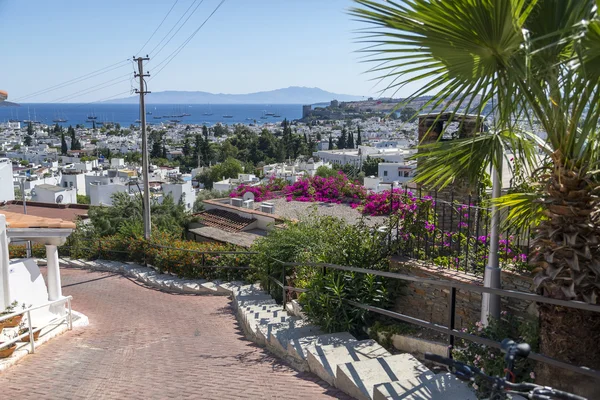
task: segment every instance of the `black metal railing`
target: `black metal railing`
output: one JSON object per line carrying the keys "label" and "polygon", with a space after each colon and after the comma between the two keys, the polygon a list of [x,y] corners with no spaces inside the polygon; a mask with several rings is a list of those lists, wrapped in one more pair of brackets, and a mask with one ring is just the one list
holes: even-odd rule
{"label": "black metal railing", "polygon": [[[284,308],[286,303],[288,292],[306,292],[306,289],[293,287],[287,284],[287,278],[292,269],[298,267],[310,267],[373,275],[410,282],[430,285],[449,289],[447,325],[441,325],[397,312],[346,299],[346,304],[372,312],[448,335],[448,357],[452,356],[451,351],[454,345],[455,337],[495,348],[500,349],[501,343],[490,339],[484,338],[455,329],[456,305],[456,296],[457,290],[462,290],[497,295],[505,297],[595,312],[600,313],[600,306],[577,301],[568,301],[544,297],[536,294],[511,290],[498,289],[446,280],[439,280],[424,278],[386,271],[382,271],[325,263],[305,263],[285,262],[276,260],[282,267],[282,277],[269,276],[268,291],[272,282],[282,290]],[[534,360],[598,379],[600,379],[600,371],[567,363],[541,354],[532,352],[529,357]]]}
{"label": "black metal railing", "polygon": [[[491,211],[480,197],[468,196],[459,197],[454,191],[441,192],[437,191],[424,193],[421,188],[411,190],[407,185],[393,190],[389,198],[388,246],[393,247],[393,251],[403,258],[420,260],[436,266],[482,275],[488,258]],[[530,229],[524,230],[507,230],[500,233],[499,257],[502,269],[527,270],[527,262],[529,258],[531,233]],[[405,207],[412,203],[417,203],[417,208]],[[506,209],[503,214],[510,210]]]}

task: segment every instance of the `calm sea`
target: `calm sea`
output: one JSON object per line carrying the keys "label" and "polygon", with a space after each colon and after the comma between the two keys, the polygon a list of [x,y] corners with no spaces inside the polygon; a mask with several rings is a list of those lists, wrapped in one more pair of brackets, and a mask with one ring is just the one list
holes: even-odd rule
{"label": "calm sea", "polygon": [[[188,105],[170,105],[151,104],[146,107],[148,123],[157,125],[172,120],[180,120],[180,124],[203,124],[212,125],[220,122],[225,124],[242,123],[257,123],[280,122],[285,118],[292,120],[302,118],[302,105],[202,105],[198,104]],[[23,121],[28,120],[37,121],[47,124],[54,124],[53,119],[65,119],[68,121],[60,124],[64,126],[80,124],[92,127],[89,116],[95,116],[97,122],[115,122],[127,127],[140,118],[138,105],[132,104],[47,104],[38,103],[34,104],[23,104],[19,107],[0,107],[0,122],[5,122],[11,119]],[[179,116],[183,114],[191,114],[188,116]],[[227,119],[223,116],[232,116]]]}

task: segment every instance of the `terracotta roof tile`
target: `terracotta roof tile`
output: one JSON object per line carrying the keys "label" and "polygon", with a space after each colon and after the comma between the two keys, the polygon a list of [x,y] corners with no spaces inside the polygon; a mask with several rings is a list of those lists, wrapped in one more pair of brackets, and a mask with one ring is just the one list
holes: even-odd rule
{"label": "terracotta roof tile", "polygon": [[203,212],[197,215],[199,222],[206,226],[213,227],[229,232],[239,232],[256,220],[253,218],[244,218],[235,213],[219,209],[212,209]]}
{"label": "terracotta roof tile", "polygon": [[73,222],[55,218],[48,218],[9,212],[0,210],[0,214],[5,215],[8,227],[11,228],[51,228],[74,229],[77,227]]}

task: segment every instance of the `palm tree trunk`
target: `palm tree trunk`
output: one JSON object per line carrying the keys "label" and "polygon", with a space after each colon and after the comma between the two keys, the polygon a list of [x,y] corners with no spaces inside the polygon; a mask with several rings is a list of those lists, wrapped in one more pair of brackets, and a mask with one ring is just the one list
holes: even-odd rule
{"label": "palm tree trunk", "polygon": [[[554,156],[554,171],[548,175],[544,191],[548,196],[544,199],[546,220],[541,223],[537,230],[537,235],[533,243],[535,256],[533,260],[538,269],[534,282],[544,296],[566,300],[574,300],[596,303],[598,289],[597,285],[600,281],[600,226],[596,217],[597,199],[591,194],[595,186],[588,180],[582,178],[583,174],[580,170],[565,163],[558,151]],[[542,354],[580,366],[600,370],[600,313],[541,304],[538,308],[540,315],[540,349]],[[600,381],[595,379],[538,363],[536,382],[559,388],[592,398],[600,399]]]}

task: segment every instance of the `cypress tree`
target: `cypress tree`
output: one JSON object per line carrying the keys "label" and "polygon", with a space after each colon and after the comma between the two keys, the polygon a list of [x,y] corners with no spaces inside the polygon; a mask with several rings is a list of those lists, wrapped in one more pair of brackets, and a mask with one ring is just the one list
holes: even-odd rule
{"label": "cypress tree", "polygon": [[354,139],[352,131],[351,133],[350,131],[348,139],[347,148],[352,149],[356,148],[355,147]]}
{"label": "cypress tree", "polygon": [[347,147],[347,132],[345,128],[344,129],[343,127],[342,132],[337,144],[338,149],[346,149]]}
{"label": "cypress tree", "polygon": [[334,146],[333,141],[331,134],[329,136],[329,143],[328,150],[333,150]]}
{"label": "cypress tree", "polygon": [[65,138],[64,132],[62,132],[61,135],[61,153],[62,155],[66,155],[68,150],[68,147]]}
{"label": "cypress tree", "polygon": [[362,140],[361,136],[360,125],[358,125],[357,128],[357,138],[356,143],[357,147],[362,145]]}

